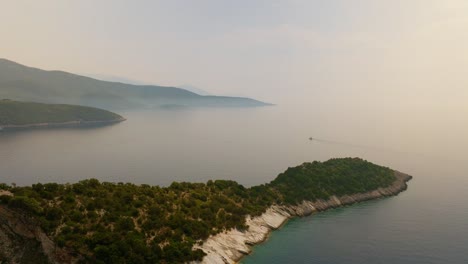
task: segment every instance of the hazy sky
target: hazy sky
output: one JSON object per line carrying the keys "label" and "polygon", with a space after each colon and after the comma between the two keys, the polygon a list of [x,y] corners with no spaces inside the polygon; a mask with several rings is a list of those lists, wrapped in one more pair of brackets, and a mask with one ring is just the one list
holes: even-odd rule
{"label": "hazy sky", "polygon": [[47,69],[59,69],[75,73],[109,75],[163,85],[190,84],[216,94],[243,95],[277,103],[296,100],[314,103],[323,98],[335,97],[344,101],[348,98],[365,101],[397,99],[401,103],[418,98],[418,103],[463,104],[468,98],[468,0],[385,0],[260,1],[247,0],[229,1],[213,0],[171,1],[68,0],[14,1],[0,0],[0,56],[27,65]]}

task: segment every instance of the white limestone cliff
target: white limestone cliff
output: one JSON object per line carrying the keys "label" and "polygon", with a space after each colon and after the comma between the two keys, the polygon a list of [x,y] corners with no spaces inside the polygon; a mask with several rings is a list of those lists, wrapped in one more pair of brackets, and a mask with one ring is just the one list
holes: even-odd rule
{"label": "white limestone cliff", "polygon": [[395,195],[407,188],[406,182],[413,177],[399,172],[395,172],[396,180],[391,186],[384,188],[380,188],[371,192],[340,196],[342,197],[332,196],[328,200],[304,201],[298,205],[274,205],[268,208],[262,215],[255,217],[246,216],[247,230],[241,231],[234,229],[211,236],[201,245],[196,245],[193,249],[200,249],[207,254],[200,263],[209,264],[236,263],[244,256],[250,254],[252,250],[252,246],[260,243],[266,240],[271,231],[279,228],[289,219],[293,217],[310,215],[315,212],[368,200]]}

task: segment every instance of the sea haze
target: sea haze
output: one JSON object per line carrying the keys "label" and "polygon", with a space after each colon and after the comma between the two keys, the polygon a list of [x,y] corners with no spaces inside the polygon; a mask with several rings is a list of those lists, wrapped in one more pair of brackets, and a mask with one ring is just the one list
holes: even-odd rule
{"label": "sea haze", "polygon": [[168,186],[173,181],[205,182],[210,179],[231,179],[247,186],[268,182],[289,166],[294,166],[306,161],[325,160],[334,157],[358,156],[378,164],[385,165],[414,176],[407,191],[399,196],[336,210],[289,222],[283,229],[274,233],[268,242],[255,248],[253,255],[243,260],[247,263],[467,263],[466,246],[468,242],[468,208],[466,204],[468,189],[467,166],[465,151],[468,147],[466,128],[458,112],[445,109],[429,112],[422,107],[389,104],[378,107],[353,103],[316,103],[312,104],[284,105],[258,108],[232,109],[203,108],[120,113],[129,120],[116,125],[81,129],[46,129],[0,133],[0,154],[1,182],[28,185],[39,182],[74,182],[92,177],[105,181]]}

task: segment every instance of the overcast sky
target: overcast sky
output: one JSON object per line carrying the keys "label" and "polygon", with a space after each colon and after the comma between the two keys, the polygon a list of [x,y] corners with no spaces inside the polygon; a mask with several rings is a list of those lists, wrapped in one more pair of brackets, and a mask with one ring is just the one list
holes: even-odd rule
{"label": "overcast sky", "polygon": [[216,94],[248,96],[275,103],[298,100],[316,100],[321,97],[340,97],[344,99],[352,95],[359,100],[371,100],[384,97],[402,100],[408,98],[441,102],[466,102],[468,93],[468,0],[326,0],[318,1],[228,0],[157,1],[81,0],[71,1],[63,0],[0,1],[0,56],[27,65],[45,69],[58,69],[81,74],[106,75],[163,85],[189,84]]}

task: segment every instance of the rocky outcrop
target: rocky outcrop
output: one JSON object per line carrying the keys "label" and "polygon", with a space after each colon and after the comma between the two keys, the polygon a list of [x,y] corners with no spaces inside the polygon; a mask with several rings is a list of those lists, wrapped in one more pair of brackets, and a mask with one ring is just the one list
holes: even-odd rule
{"label": "rocky outcrop", "polygon": [[74,263],[79,260],[74,258],[71,253],[63,249],[56,247],[55,244],[38,225],[37,220],[24,213],[10,209],[0,204],[0,263]]}
{"label": "rocky outcrop", "polygon": [[235,263],[240,260],[243,256],[248,254],[252,251],[251,246],[263,242],[268,236],[271,231],[280,228],[289,218],[306,216],[316,212],[369,200],[395,195],[407,189],[407,183],[412,177],[406,174],[395,171],[396,179],[392,185],[385,188],[380,188],[370,192],[341,196],[342,197],[332,196],[329,200],[303,201],[301,204],[292,206],[274,205],[267,209],[261,216],[255,217],[247,216],[246,222],[249,227],[244,231],[240,231],[236,229],[230,230],[210,237],[200,246],[194,247],[202,250],[207,254],[200,263],[214,264],[221,263]]}

